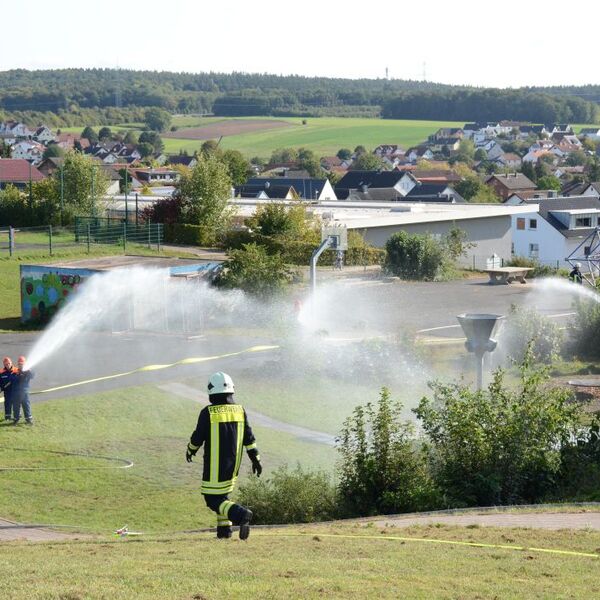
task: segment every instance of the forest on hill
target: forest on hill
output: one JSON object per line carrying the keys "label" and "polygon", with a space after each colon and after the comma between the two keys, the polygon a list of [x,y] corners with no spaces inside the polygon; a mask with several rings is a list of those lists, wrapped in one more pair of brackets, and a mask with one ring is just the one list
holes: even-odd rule
{"label": "forest on hill", "polygon": [[141,107],[161,107],[173,113],[195,113],[225,116],[378,116],[403,119],[450,120],[486,120],[517,119],[535,122],[570,121],[589,124],[597,120],[598,107],[595,101],[600,98],[600,86],[552,88],[530,88],[502,90],[451,86],[423,81],[391,79],[350,79],[241,73],[184,73],[114,69],[69,69],[32,71],[20,69],[0,72],[0,118],[16,117],[28,122],[43,121],[51,125],[110,124],[139,118]]}

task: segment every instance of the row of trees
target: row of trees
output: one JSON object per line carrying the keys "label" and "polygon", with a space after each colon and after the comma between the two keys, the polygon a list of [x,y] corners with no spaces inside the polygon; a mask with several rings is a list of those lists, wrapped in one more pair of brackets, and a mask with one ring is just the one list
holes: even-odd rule
{"label": "row of trees", "polygon": [[343,79],[239,73],[204,73],[198,74],[102,69],[65,69],[42,71],[13,70],[0,73],[0,111],[45,111],[55,113],[89,109],[107,109],[115,105],[117,96],[123,107],[157,107],[172,112],[211,112],[226,116],[249,115],[307,115],[334,114],[337,108],[342,116],[348,116],[347,108],[382,107],[384,116],[394,118],[453,120],[490,120],[508,118],[537,122],[566,121],[585,123],[594,122],[598,105],[582,99],[591,95],[588,88],[501,90],[479,90],[420,81],[376,79]]}
{"label": "row of trees", "polygon": [[593,123],[598,119],[598,105],[575,96],[554,96],[543,93],[536,93],[520,90],[488,89],[480,90],[466,89],[460,90],[453,89],[449,90],[404,93],[385,101],[382,107],[383,118],[406,119],[449,120],[466,122],[471,121],[482,122],[506,119],[510,119],[536,123],[564,122]]}

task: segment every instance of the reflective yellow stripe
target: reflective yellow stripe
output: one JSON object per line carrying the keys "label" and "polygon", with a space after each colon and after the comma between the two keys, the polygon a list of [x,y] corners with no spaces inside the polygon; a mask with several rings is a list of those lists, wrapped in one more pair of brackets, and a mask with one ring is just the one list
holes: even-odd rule
{"label": "reflective yellow stripe", "polygon": [[257,448],[257,445],[255,441],[254,443],[253,443],[249,445],[245,446],[246,451],[252,450]]}
{"label": "reflective yellow stripe", "polygon": [[189,444],[188,442],[188,449],[193,450],[197,450],[201,447],[200,446],[196,446],[190,442]]}
{"label": "reflective yellow stripe", "polygon": [[209,484],[212,485],[219,483],[218,476],[219,478],[219,423],[211,423],[211,436],[210,461]]}
{"label": "reflective yellow stripe", "polygon": [[244,421],[244,412],[242,407],[238,405],[219,405],[209,406],[208,408],[211,424],[214,423],[235,422]]}
{"label": "reflective yellow stripe", "polygon": [[243,441],[245,425],[243,420],[237,424],[237,432],[236,455],[236,461],[233,474],[234,477],[237,477],[240,468],[243,446]]}
{"label": "reflective yellow stripe", "polygon": [[228,518],[228,514],[229,510],[234,504],[234,502],[227,500],[225,500],[220,504],[219,509],[219,514],[224,517]]}

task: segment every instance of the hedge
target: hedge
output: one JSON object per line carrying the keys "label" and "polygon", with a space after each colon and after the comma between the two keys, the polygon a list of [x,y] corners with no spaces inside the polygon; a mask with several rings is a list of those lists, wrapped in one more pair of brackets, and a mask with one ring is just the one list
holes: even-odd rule
{"label": "hedge", "polygon": [[189,224],[182,224],[177,223],[173,224],[164,224],[164,242],[169,243],[203,246],[211,246],[215,244],[217,240],[216,233],[213,229],[208,227]]}
{"label": "hedge", "polygon": [[[239,249],[245,244],[253,242],[266,247],[270,253],[279,252],[287,264],[302,265],[309,265],[312,254],[316,247],[314,243],[277,237],[264,236],[259,234],[254,234],[246,230],[228,232],[221,241],[226,249]],[[345,253],[345,264],[349,266],[381,265],[385,262],[386,250],[369,246],[362,247],[350,247]],[[319,260],[320,264],[333,264],[335,260],[336,250],[325,250]]]}

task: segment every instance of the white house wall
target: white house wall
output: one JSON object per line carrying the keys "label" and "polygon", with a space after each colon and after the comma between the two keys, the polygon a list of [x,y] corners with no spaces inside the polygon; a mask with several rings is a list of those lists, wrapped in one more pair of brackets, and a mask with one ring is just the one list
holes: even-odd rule
{"label": "white house wall", "polygon": [[[539,249],[537,259],[540,263],[552,265],[568,266],[564,259],[569,253],[567,247],[566,238],[536,212],[512,216],[512,238],[514,255],[524,257],[531,258],[530,253],[530,244],[537,244]],[[517,229],[517,218],[525,218],[525,229],[521,230]],[[537,229],[530,228],[530,220],[534,218],[537,222]]]}

